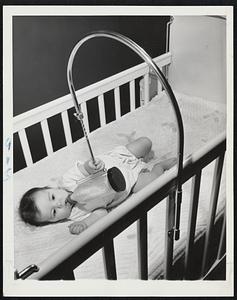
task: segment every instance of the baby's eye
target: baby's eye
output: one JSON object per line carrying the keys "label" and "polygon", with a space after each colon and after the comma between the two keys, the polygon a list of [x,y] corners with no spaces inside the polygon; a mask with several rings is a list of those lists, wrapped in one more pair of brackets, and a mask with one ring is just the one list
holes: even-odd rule
{"label": "baby's eye", "polygon": [[53,193],[52,196],[52,200],[55,200],[55,197]]}

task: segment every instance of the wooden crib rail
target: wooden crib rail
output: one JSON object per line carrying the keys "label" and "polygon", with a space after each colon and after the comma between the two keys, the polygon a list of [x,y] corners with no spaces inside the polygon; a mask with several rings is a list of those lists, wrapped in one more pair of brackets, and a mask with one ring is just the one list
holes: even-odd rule
{"label": "wooden crib rail", "polygon": [[[133,80],[146,74],[149,73],[149,69],[146,63],[141,63],[141,64],[123,71],[91,85],[81,89],[76,92],[78,98],[81,103],[101,95],[108,91],[118,87],[128,82],[132,82],[131,85],[131,90],[133,90]],[[43,120],[53,116],[66,110],[74,106],[72,100],[70,93],[67,95],[62,97],[45,104],[14,117],[13,132],[17,132]],[[161,68],[171,63],[171,53],[166,53],[154,59],[155,63]]]}
{"label": "wooden crib rail", "polygon": [[[144,78],[145,103],[149,102],[149,68],[145,62],[116,74],[77,91],[76,94],[82,106],[82,110],[84,115],[84,121],[87,131],[90,132],[86,101],[97,98],[98,100],[100,127],[106,126],[106,120],[104,98],[104,94],[109,91],[113,90],[115,103],[115,119],[119,119],[121,115],[120,85],[129,84],[130,111],[135,110],[135,80],[141,77]],[[34,164],[29,141],[27,136],[26,129],[33,125],[40,123],[47,154],[47,157],[56,151],[53,150],[51,133],[48,124],[48,119],[60,113],[65,136],[66,145],[70,145],[72,142],[72,134],[68,114],[68,110],[74,106],[73,101],[70,94],[67,95],[36,108],[14,117],[13,126],[13,133],[18,134],[26,163],[26,166]],[[166,53],[154,59],[154,62],[161,68],[170,64],[171,60],[171,53]],[[157,92],[161,92],[160,87]]]}
{"label": "wooden crib rail", "polygon": [[[170,195],[174,189],[178,170],[174,167],[168,171],[137,193],[132,195],[129,200],[123,203],[105,217],[96,222],[96,226],[93,225],[54,254],[49,257],[39,265],[39,271],[29,276],[30,279],[55,279],[64,278],[66,269],[71,271],[100,249],[104,247],[104,256],[107,279],[116,279],[116,267],[114,254],[113,239],[115,237],[134,222],[138,220],[139,278],[144,279],[148,279],[147,248],[147,212],[161,201]],[[194,186],[192,194],[192,198],[197,206],[199,183],[201,170],[211,162],[224,155],[226,147],[226,142],[225,133],[223,133],[200,150],[184,161],[184,167],[181,180],[182,184],[194,176]],[[168,211],[167,216],[168,223],[171,225],[171,229],[166,228],[166,244],[164,256],[166,269],[165,278],[169,278],[172,266],[173,253],[172,244],[169,240],[172,235],[172,222],[169,217],[173,218],[173,214]],[[195,219],[195,210],[189,221],[189,235],[192,236],[195,226],[195,221],[193,221],[193,216]],[[224,236],[224,228],[223,231],[220,248],[218,255],[221,255]],[[187,241],[187,245],[188,253],[193,246],[193,241]],[[171,210],[173,201],[170,204]]]}

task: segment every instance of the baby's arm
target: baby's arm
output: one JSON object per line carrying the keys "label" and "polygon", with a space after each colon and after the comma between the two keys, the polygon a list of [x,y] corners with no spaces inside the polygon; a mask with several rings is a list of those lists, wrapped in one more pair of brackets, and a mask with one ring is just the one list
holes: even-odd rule
{"label": "baby's arm", "polygon": [[107,210],[105,209],[98,209],[94,211],[90,214],[90,215],[81,221],[76,221],[70,225],[69,224],[69,229],[70,233],[75,234],[79,234],[91,225],[104,216],[107,215]]}

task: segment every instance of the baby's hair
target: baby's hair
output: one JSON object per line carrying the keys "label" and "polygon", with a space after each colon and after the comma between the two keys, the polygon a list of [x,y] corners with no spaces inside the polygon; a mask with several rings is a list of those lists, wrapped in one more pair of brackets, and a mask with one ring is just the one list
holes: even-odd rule
{"label": "baby's hair", "polygon": [[23,195],[20,202],[19,211],[20,216],[23,221],[31,225],[39,226],[40,225],[44,225],[42,224],[37,219],[37,214],[40,212],[35,204],[35,193],[39,191],[45,190],[49,188],[48,186],[45,187],[36,187],[29,190]]}

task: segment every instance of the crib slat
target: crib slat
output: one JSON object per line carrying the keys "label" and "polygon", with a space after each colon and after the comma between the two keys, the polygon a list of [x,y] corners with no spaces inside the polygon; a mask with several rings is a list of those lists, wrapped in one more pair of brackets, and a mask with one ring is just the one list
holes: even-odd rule
{"label": "crib slat", "polygon": [[108,279],[116,280],[117,278],[116,269],[115,256],[113,239],[110,239],[103,248],[103,256],[105,270],[107,280]]}
{"label": "crib slat", "polygon": [[217,260],[220,260],[223,255],[224,251],[225,244],[226,232],[226,212],[225,210],[224,215],[222,227],[222,230],[220,240],[218,251],[217,258]]}
{"label": "crib slat", "polygon": [[72,144],[72,139],[70,127],[69,122],[67,110],[65,112],[64,110],[61,114],[63,125],[66,141],[67,146],[68,145]]}
{"label": "crib slat", "polygon": [[149,73],[148,73],[144,75],[144,104],[147,104],[149,101]]}
{"label": "crib slat", "polygon": [[197,214],[198,207],[201,175],[201,170],[193,177],[192,181],[191,202],[189,210],[189,219],[188,223],[187,240],[185,256],[184,275],[185,279],[190,279],[190,265],[192,261],[192,256],[194,243],[195,233]]}
{"label": "crib slat", "polygon": [[159,95],[162,91],[162,85],[159,79],[157,79],[157,94]]}
{"label": "crib slat", "polygon": [[133,80],[129,82],[130,99],[130,111],[134,111],[135,109],[135,80]]}
{"label": "crib slat", "polygon": [[147,214],[145,214],[137,221],[137,225],[138,251],[138,272],[139,278],[143,280],[147,280],[148,278],[148,250],[147,231]]}
{"label": "crib slat", "polygon": [[120,99],[120,92],[119,87],[117,87],[114,89],[115,105],[115,109],[116,119],[119,119],[121,116]]}
{"label": "crib slat", "polygon": [[205,241],[203,258],[202,265],[202,278],[205,274],[208,266],[209,260],[209,252],[212,234],[215,218],[217,204],[220,185],[222,170],[224,158],[224,152],[219,158],[218,156],[215,166],[215,170],[214,170],[212,187],[210,203],[210,207],[209,211],[207,228]]}
{"label": "crib slat", "polygon": [[44,120],[40,122],[41,124],[41,126],[43,134],[44,139],[47,152],[48,155],[52,154],[53,152],[52,144],[50,135],[49,131],[48,124],[47,120]]}
{"label": "crib slat", "polygon": [[26,134],[25,129],[21,129],[23,130],[19,130],[19,132],[18,132],[21,144],[25,159],[27,167],[28,166],[29,166],[33,164],[33,162],[30,149],[29,147],[28,140]]}
{"label": "crib slat", "polygon": [[173,240],[174,233],[175,215],[175,191],[172,191],[167,198],[166,207],[166,217],[165,238],[165,245],[164,258],[165,256],[164,265],[164,278],[166,279],[170,279],[171,277],[172,272],[173,256]]}
{"label": "crib slat", "polygon": [[99,112],[100,122],[101,127],[105,126],[106,124],[105,110],[104,99],[104,94],[103,94],[99,96],[98,97]]}

